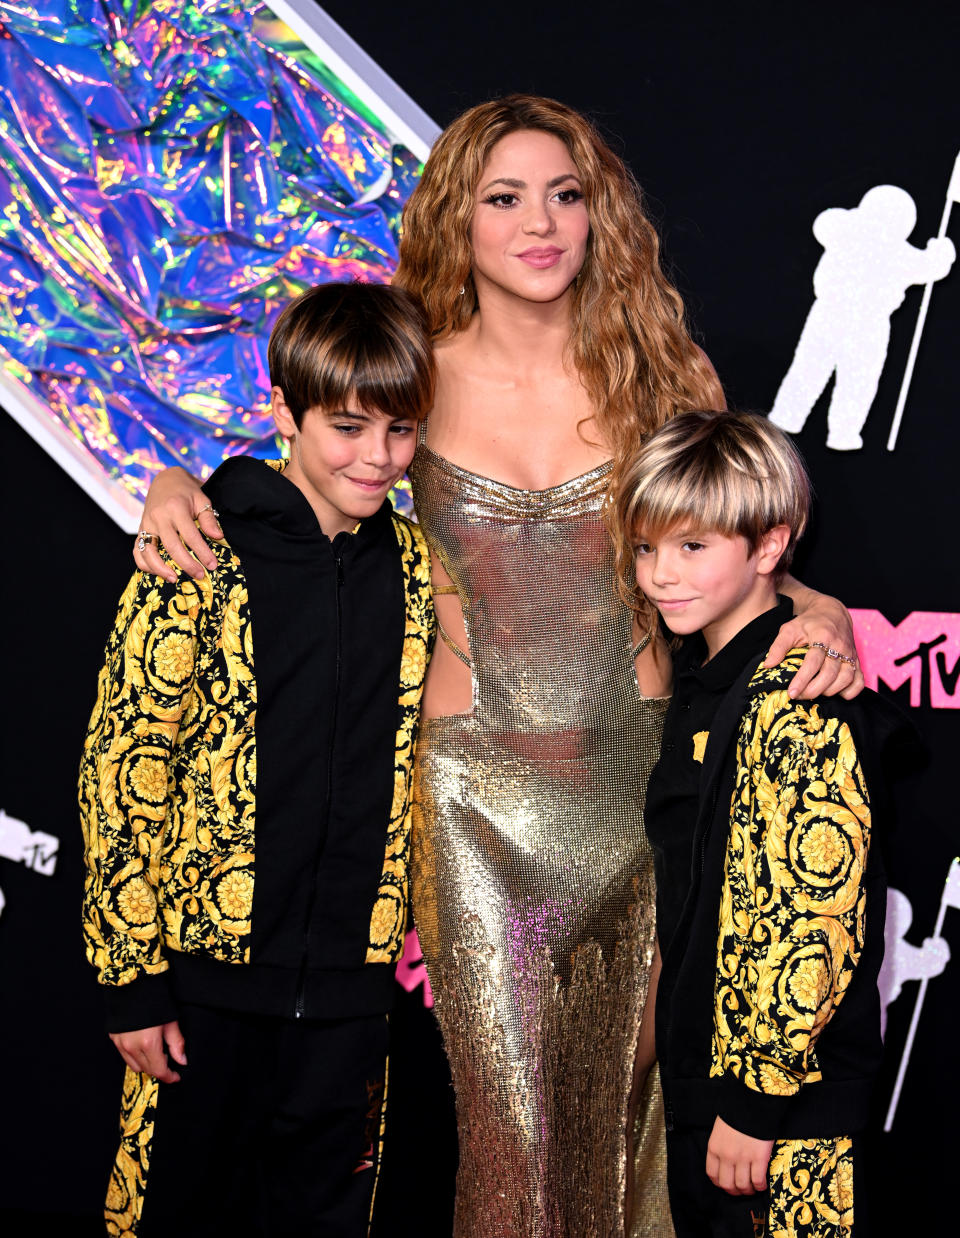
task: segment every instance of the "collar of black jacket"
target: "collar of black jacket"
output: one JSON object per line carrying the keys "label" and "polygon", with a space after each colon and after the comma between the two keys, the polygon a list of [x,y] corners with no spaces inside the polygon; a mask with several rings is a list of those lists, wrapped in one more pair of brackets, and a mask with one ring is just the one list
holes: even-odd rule
{"label": "collar of black jacket", "polygon": [[776,605],[750,622],[739,632],[710,660],[706,662],[706,644],[701,633],[696,633],[685,639],[675,659],[675,669],[678,676],[692,676],[705,688],[714,691],[726,689],[732,685],[747,665],[757,665],[762,656],[770,646],[780,628],[793,617],[793,604],[789,598],[778,594]]}
{"label": "collar of black jacket", "polygon": [[[309,502],[299,488],[287,479],[277,464],[250,457],[230,457],[220,465],[203,486],[204,492],[220,514],[248,520],[262,521],[289,536],[313,539],[326,537]],[[358,523],[355,538],[360,542],[379,534],[383,523],[390,520],[393,510],[387,499],[376,514]],[[352,542],[355,537],[348,533],[336,535],[335,542]]]}

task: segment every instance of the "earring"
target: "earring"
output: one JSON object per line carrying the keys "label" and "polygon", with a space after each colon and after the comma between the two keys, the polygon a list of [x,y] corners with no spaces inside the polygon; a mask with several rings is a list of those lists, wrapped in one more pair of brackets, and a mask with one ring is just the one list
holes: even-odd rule
{"label": "earring", "polygon": [[463,297],[465,294],[465,285],[461,285],[459,292],[458,296]]}

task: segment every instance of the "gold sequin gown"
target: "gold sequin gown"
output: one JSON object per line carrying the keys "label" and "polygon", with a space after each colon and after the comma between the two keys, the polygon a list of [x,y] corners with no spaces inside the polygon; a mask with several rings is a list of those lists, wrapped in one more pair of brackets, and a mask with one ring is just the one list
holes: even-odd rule
{"label": "gold sequin gown", "polygon": [[[473,681],[473,711],[424,721],[418,741],[412,879],[415,916],[454,1081],[460,1149],[455,1238],[660,1238],[672,1234],[666,1195],[662,1108],[654,1077],[633,1120],[627,1112],[634,1058],[654,941],[653,870],[642,818],[647,779],[657,756],[666,700],[641,699],[632,662],[630,618],[615,594],[612,549],[599,515],[610,464],[544,491],[527,491],[494,482],[454,466],[421,443],[410,471],[418,519],[463,603]],[[628,1166],[637,1165],[633,1219],[624,1219]]]}

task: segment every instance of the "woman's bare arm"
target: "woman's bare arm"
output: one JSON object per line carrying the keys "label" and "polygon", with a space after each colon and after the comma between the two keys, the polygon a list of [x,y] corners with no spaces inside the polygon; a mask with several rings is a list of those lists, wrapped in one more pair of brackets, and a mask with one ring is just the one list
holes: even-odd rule
{"label": "woman's bare arm", "polygon": [[[216,565],[216,559],[205,539],[220,540],[224,535],[213,509],[196,478],[180,467],[171,467],[157,475],[148,492],[140,525],[140,531],[155,535],[175,564],[195,580],[204,577],[204,567],[212,570]],[[170,564],[164,562],[155,543],[147,543],[141,551],[135,543],[134,560],[140,570],[174,582],[177,574]]]}

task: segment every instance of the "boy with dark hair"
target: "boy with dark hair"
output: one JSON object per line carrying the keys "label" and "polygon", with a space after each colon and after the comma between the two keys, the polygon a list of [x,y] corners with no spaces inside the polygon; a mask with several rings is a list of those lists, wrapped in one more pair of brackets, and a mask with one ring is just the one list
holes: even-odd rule
{"label": "boy with dark hair", "polygon": [[107,1232],[184,1238],[188,1235],[366,1235],[379,1164],[386,1074],[388,1011],[407,918],[410,779],[421,692],[434,630],[428,552],[418,527],[394,513],[386,496],[414,454],[417,425],[432,403],[434,373],[429,336],[419,306],[399,288],[357,284],[314,287],[285,308],[273,330],[269,351],[273,417],[290,446],[290,462],[229,458],[205,484],[227,538],[213,547],[219,565],[198,582],[182,574],[173,584],[137,572],[121,600],[84,749],[79,788],[87,859],[83,931],[106,998],[108,1031],[126,1063],[119,1152],[106,1201]]}
{"label": "boy with dark hair", "polygon": [[670,1201],[678,1237],[840,1238],[852,1232],[856,1183],[858,1236],[866,1231],[858,1163],[872,1080],[881,1052],[877,975],[882,958],[885,884],[879,852],[872,842],[883,784],[877,758],[901,725],[898,712],[869,691],[851,702],[835,697],[792,701],[787,689],[805,651],[795,649],[776,668],[764,669],[765,654],[792,607],[775,589],[807,521],[810,487],[801,461],[788,438],[762,417],[697,412],[678,415],[652,437],[620,478],[610,509],[615,536],[633,551],[635,586],[679,641],[674,654],[674,692],[665,721],[661,757],[650,779],[644,820],[655,852],[658,936],[662,965],[656,999],[656,1043],[665,1100]]}

